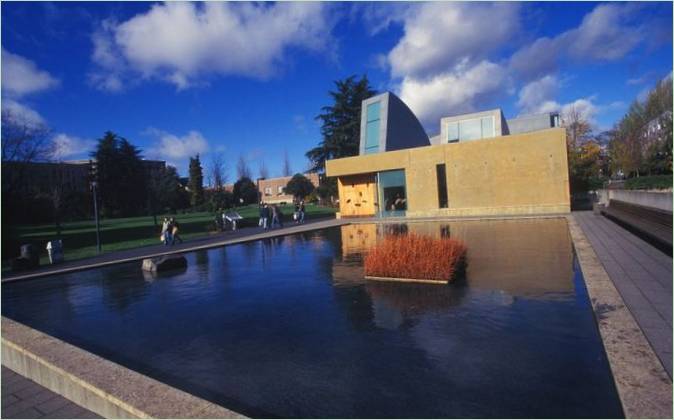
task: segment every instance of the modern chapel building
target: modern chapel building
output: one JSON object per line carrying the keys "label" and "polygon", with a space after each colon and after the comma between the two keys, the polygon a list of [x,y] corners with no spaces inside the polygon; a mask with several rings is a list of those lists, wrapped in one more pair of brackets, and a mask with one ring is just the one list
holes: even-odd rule
{"label": "modern chapel building", "polygon": [[376,216],[407,216],[411,217],[555,214],[570,212],[570,202],[565,130],[559,127],[559,115],[554,113],[535,115],[506,120],[500,109],[443,118],[440,122],[440,135],[430,138],[409,108],[394,94],[387,92],[362,101],[360,156],[329,160],[326,164],[326,176],[337,177],[341,217]]}

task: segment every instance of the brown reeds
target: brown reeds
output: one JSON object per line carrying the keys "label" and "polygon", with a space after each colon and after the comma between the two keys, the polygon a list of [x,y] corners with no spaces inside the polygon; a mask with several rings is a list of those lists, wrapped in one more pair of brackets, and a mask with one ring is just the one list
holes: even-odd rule
{"label": "brown reeds", "polygon": [[370,250],[364,261],[365,276],[372,277],[419,280],[452,281],[459,265],[464,263],[466,248],[464,244],[456,239],[446,238],[433,238],[411,233],[407,235],[394,235],[386,237]]}

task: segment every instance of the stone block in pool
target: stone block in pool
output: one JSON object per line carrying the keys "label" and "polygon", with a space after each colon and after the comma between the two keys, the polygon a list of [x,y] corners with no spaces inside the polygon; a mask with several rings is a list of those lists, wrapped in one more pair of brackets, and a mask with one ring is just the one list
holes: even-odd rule
{"label": "stone block in pool", "polygon": [[142,270],[152,272],[162,272],[166,271],[179,269],[183,269],[187,267],[187,259],[182,255],[165,255],[160,257],[144,259],[142,265]]}

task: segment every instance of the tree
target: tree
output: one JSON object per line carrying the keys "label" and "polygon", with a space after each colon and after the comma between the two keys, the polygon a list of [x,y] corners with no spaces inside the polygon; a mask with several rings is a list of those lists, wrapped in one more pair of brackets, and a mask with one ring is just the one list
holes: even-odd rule
{"label": "tree", "polygon": [[323,113],[317,116],[316,119],[322,121],[321,132],[323,138],[318,146],[308,151],[306,155],[312,163],[311,171],[324,171],[325,160],[357,155],[359,151],[361,111],[361,102],[377,93],[370,86],[366,75],[359,80],[355,80],[355,75],[342,80],[335,81],[336,91],[329,91],[330,95],[333,99],[333,104],[322,108]]}
{"label": "tree", "polygon": [[141,214],[146,205],[147,185],[147,180],[145,168],[142,161],[141,151],[135,146],[122,137],[119,143],[117,162],[117,182],[121,189],[123,198],[118,204],[121,215],[126,216]]}
{"label": "tree", "polygon": [[286,177],[292,175],[292,171],[288,155],[287,149],[284,149],[284,159],[283,163],[282,176]]}
{"label": "tree", "polygon": [[118,151],[120,138],[114,132],[108,131],[98,141],[96,148],[90,155],[97,162],[97,187],[101,214],[105,216],[112,216],[117,214],[118,206],[123,193],[122,187],[117,176],[118,164]]}
{"label": "tree", "polygon": [[238,180],[234,185],[233,190],[234,199],[237,205],[242,204],[246,205],[247,204],[256,203],[258,199],[258,191],[256,186],[250,178],[244,177]]}
{"label": "tree", "polygon": [[[589,144],[592,137],[592,126],[586,117],[574,106],[562,115],[562,124],[566,129],[568,165],[570,189],[572,194],[587,191],[590,184],[589,179],[591,171],[588,166],[593,164],[588,160],[592,158],[599,159],[599,154],[594,155],[594,151],[599,151],[599,146],[595,143]],[[598,161],[596,166],[598,169]]]}
{"label": "tree", "polygon": [[309,179],[303,175],[298,173],[293,176],[289,181],[285,189],[286,193],[291,194],[298,199],[302,199],[310,194],[314,191],[315,187]]}
{"label": "tree", "polygon": [[157,224],[156,219],[157,213],[166,211],[173,212],[182,207],[183,193],[178,174],[175,167],[168,165],[160,171],[152,172],[148,178],[148,209],[151,215],[155,216],[155,225]]}
{"label": "tree", "polygon": [[243,178],[248,178],[249,180],[252,176],[250,169],[243,155],[240,155],[238,160],[237,163],[237,176],[239,180]]}
{"label": "tree", "polygon": [[211,155],[210,176],[212,185],[218,192],[222,189],[228,178],[227,174],[228,170],[223,154],[220,152],[216,152]]}
{"label": "tree", "polygon": [[204,200],[203,181],[203,173],[200,161],[199,154],[198,154],[193,158],[190,157],[189,170],[189,175],[188,188],[190,192],[190,203],[192,207],[202,204]]}
{"label": "tree", "polygon": [[259,165],[259,178],[262,178],[267,179],[269,176],[268,168],[266,166],[264,159],[261,159]]}

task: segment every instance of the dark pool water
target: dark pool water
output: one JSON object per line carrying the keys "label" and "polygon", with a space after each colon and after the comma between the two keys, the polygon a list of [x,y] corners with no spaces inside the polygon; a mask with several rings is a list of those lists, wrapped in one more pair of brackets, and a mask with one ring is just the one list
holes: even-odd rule
{"label": "dark pool water", "polygon": [[[619,417],[623,415],[580,271],[575,259],[565,220],[546,220],[393,225],[353,225],[187,254],[189,265],[187,271],[154,277],[143,274],[139,262],[60,276],[1,285],[3,315],[186,391],[254,417],[521,417]],[[449,286],[364,282],[361,256],[381,236],[409,232],[457,237],[469,246],[466,278]]]}

